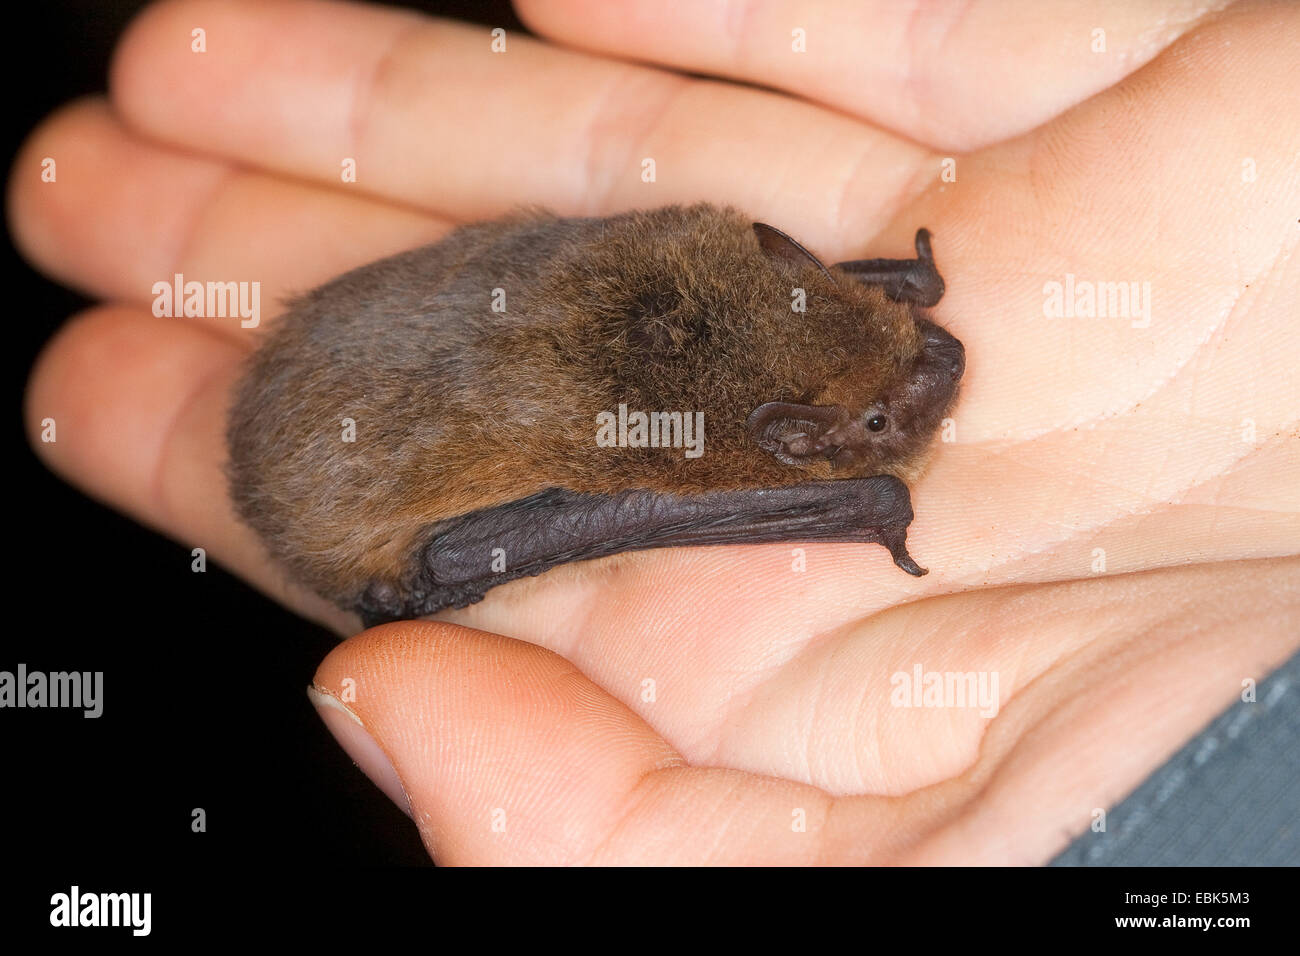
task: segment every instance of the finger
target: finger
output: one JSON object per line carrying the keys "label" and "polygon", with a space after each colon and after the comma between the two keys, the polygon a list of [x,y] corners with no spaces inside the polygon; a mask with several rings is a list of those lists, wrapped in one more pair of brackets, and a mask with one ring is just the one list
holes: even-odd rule
{"label": "finger", "polygon": [[[476,630],[429,622],[394,624],[368,631],[333,650],[315,675],[311,696],[331,730],[371,778],[411,813],[430,852],[439,863],[617,863],[699,864],[917,862],[1042,863],[1089,821],[1093,807],[1113,804],[1241,691],[1241,675],[1264,675],[1295,653],[1295,560],[1159,570],[1143,577],[1141,619],[1128,620],[1115,597],[1131,583],[1102,578],[1041,588],[949,598],[950,606],[976,599],[996,605],[986,625],[1001,634],[1024,629],[1023,615],[1047,623],[1060,600],[1077,622],[1065,645],[1050,648],[1051,665],[1043,676],[1025,676],[966,761],[930,786],[900,786],[898,797],[829,798],[818,790],[785,780],[685,763],[672,746],[560,657],[534,646]],[[804,739],[843,732],[849,719],[810,722],[802,717]],[[1142,715],[1144,734],[1117,757],[1114,743],[1136,715]],[[905,717],[891,732],[928,746],[943,735],[907,726]],[[1036,649],[1005,649],[1012,671],[1036,666]],[[1248,616],[1216,599],[1216,584],[1247,596]],[[1094,608],[1113,618],[1092,629],[1076,626]],[[1181,623],[1189,606],[1210,625],[1190,632]],[[929,663],[933,645],[893,643]],[[779,752],[786,742],[772,737],[767,746]]]}
{"label": "finger", "polygon": [[[101,100],[83,100],[65,107],[46,120],[24,143],[11,172],[8,189],[10,217],[16,244],[40,269],[93,296],[151,306],[155,282],[171,283],[178,272],[188,280],[258,282],[263,320],[279,312],[285,298],[361,264],[438,238],[451,224],[436,217],[361,196],[243,169],[215,159],[161,147],[129,133]],[[233,336],[247,335],[238,315],[197,319],[207,326]],[[43,179],[46,157],[54,160],[55,180]]]}
{"label": "finger", "polygon": [[[314,678],[314,699],[328,723],[374,778],[399,781],[427,849],[438,864],[596,864],[811,863],[821,855],[830,800],[810,787],[728,771],[688,768],[677,753],[635,715],[554,654],[532,645],[451,625],[424,622],[381,626],[344,643],[325,659]],[[800,833],[791,827],[792,808],[802,808],[812,824]],[[394,774],[374,768],[386,758]],[[356,742],[359,730],[374,746]]]}
{"label": "finger", "polygon": [[[493,216],[522,203],[543,203],[565,213],[588,213],[701,198],[736,204],[758,216],[801,223],[801,240],[820,245],[861,240],[938,169],[927,151],[845,117],[765,91],[691,79],[561,49],[521,36],[510,36],[505,53],[492,53],[489,30],[366,7],[310,2],[245,4],[194,0],[151,7],[130,29],[116,52],[111,85],[113,102],[129,125],[152,138],[338,187],[342,162],[355,159],[358,181],[349,187],[466,221]],[[187,38],[198,22],[212,39],[205,54],[191,53]],[[646,159],[654,160],[654,179],[646,182]]]}
{"label": "finger", "polygon": [[[92,496],[192,547],[200,547],[279,601],[339,631],[356,631],[354,622],[333,607],[289,584],[281,571],[271,566],[255,536],[233,517],[223,471],[225,410],[230,386],[246,351],[204,328],[179,321],[161,320],[132,307],[95,308],[68,323],[44,349],[31,375],[24,406],[29,439],[46,464]],[[49,425],[54,424],[54,441],[41,440]]]}
{"label": "finger", "polygon": [[1199,0],[1102,0],[1015,5],[1013,17],[1002,2],[902,4],[888,0],[836,0],[824,3],[725,1],[673,5],[651,0],[612,4],[596,0],[518,0],[518,14],[536,32],[581,49],[772,86],[839,108],[939,149],[968,150],[1017,135],[1043,123],[1140,68],[1213,9]]}

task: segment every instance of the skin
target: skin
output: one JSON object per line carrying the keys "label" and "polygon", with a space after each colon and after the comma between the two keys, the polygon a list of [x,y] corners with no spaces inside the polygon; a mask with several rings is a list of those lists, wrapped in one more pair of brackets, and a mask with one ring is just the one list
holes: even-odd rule
{"label": "skin", "polygon": [[[174,273],[263,279],[263,302],[519,203],[542,202],[572,215],[707,197],[788,227],[830,260],[905,253],[917,223],[934,230],[948,292],[933,314],[966,344],[968,363],[956,434],[913,488],[912,549],[931,574],[908,579],[871,545],[808,545],[802,574],[785,545],[644,552],[511,584],[455,621],[388,624],[347,640],[320,665],[316,698],[330,726],[372,777],[409,810],[439,863],[1042,863],[1060,848],[1300,643],[1297,408],[1300,178],[1296,165],[1298,7],[1116,3],[1042,4],[1009,22],[980,2],[922,17],[895,3],[828,3],[794,13],[772,4],[686,5],[529,2],[521,15],[567,49],[513,35],[505,58],[488,56],[486,31],[365,9],[307,4],[178,3],[152,9],[121,42],[107,102],[74,103],[33,132],[11,178],[9,216],[20,247],[45,271],[113,303],[72,320],[34,368],[25,410],[32,434],[46,414],[59,418],[60,442],[36,447],[59,474],[165,533],[194,542],[297,610],[351,634],[355,623],[283,586],[221,500],[224,406],[238,363],[259,336],[208,320],[155,320],[148,312],[150,283]],[[1146,330],[1115,320],[1043,318],[1044,283],[1065,275],[1151,282],[1155,310]],[[929,670],[998,671],[1003,705],[990,720],[971,710],[890,707],[889,676],[919,664]],[[183,41],[197,22],[238,40],[197,70]],[[42,156],[60,156],[60,186],[41,188],[34,173]],[[272,638],[253,626],[226,651],[234,659]],[[341,156],[359,156],[360,183],[338,183]],[[809,53],[788,53],[792,24],[809,30]],[[348,714],[333,702],[346,677],[359,688]],[[720,76],[712,82],[632,63],[631,59]],[[1108,53],[1089,51],[1091,29],[1106,28]],[[658,182],[640,181],[641,157],[657,159]],[[937,178],[946,156],[957,156],[957,182]],[[784,93],[731,84],[756,78]]]}

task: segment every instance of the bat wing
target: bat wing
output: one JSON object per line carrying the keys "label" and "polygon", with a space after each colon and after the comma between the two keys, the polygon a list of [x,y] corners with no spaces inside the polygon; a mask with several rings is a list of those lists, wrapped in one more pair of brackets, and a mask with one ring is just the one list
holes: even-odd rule
{"label": "bat wing", "polygon": [[786,487],[721,491],[698,495],[678,495],[635,490],[603,496],[555,489],[451,519],[433,525],[411,557],[402,583],[372,581],[355,608],[368,626],[476,603],[493,587],[526,576],[534,576],[562,564],[652,548],[789,541],[879,543],[888,549],[898,567],[915,576],[925,575],[906,550],[906,534],[913,515],[907,486],[891,475],[866,478],[811,482]]}
{"label": "bat wing", "polygon": [[925,308],[931,307],[939,302],[945,291],[945,284],[935,265],[931,243],[931,235],[927,229],[919,229],[915,237],[916,259],[908,260],[880,259],[854,260],[837,263],[836,267],[843,270],[862,283],[882,286],[891,299]]}

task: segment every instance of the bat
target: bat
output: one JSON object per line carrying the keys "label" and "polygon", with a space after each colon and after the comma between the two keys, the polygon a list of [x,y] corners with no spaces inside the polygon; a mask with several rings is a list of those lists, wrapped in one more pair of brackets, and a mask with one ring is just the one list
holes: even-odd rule
{"label": "bat", "polygon": [[784,541],[878,542],[909,575],[925,574],[908,553],[905,536],[913,515],[907,484],[920,474],[942,421],[954,405],[966,362],[962,344],[928,316],[945,291],[926,229],[915,233],[915,258],[854,260],[827,267],[789,235],[729,208],[700,203],[596,218],[565,218],[536,210],[460,227],[440,241],[353,270],[297,298],[253,354],[235,389],[227,427],[229,488],[236,511],[296,580],[372,624],[473,604],[499,584],[572,562],[650,548]]}

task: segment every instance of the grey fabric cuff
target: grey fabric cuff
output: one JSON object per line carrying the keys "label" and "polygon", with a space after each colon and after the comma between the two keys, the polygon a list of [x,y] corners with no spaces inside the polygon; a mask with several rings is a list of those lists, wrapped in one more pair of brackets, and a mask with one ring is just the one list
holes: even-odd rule
{"label": "grey fabric cuff", "polygon": [[1256,687],[1256,702],[1239,702],[1220,715],[1106,816],[1106,832],[1086,831],[1048,865],[1055,866],[1245,866],[1300,865],[1300,657],[1298,653]]}

